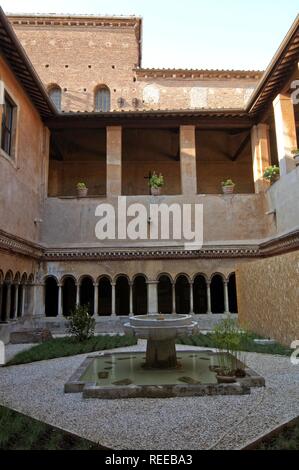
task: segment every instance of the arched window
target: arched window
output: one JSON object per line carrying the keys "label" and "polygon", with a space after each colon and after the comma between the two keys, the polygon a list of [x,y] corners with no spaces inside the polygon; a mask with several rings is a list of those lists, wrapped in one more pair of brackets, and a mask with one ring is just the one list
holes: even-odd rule
{"label": "arched window", "polygon": [[49,95],[51,99],[56,107],[58,111],[61,111],[61,88],[57,85],[50,87],[49,91]]}
{"label": "arched window", "polygon": [[110,91],[108,87],[104,85],[96,89],[95,96],[95,111],[98,112],[109,112],[110,110]]}

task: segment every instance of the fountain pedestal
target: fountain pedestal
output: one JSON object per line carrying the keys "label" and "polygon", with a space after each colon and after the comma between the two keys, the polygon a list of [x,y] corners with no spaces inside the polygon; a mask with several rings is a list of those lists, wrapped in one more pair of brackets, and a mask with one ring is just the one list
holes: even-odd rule
{"label": "fountain pedestal", "polygon": [[170,314],[168,315],[148,315],[131,317],[128,323],[124,325],[126,333],[132,333],[139,338],[143,339],[147,339],[146,360],[145,368],[154,369],[169,369],[177,367],[177,361],[175,343],[176,338],[180,336],[186,336],[192,334],[196,324],[193,320],[191,315],[176,315]]}
{"label": "fountain pedestal", "polygon": [[177,367],[177,361],[175,343],[175,338],[160,340],[148,339],[147,343],[146,356],[146,363],[145,367],[148,368],[169,369]]}

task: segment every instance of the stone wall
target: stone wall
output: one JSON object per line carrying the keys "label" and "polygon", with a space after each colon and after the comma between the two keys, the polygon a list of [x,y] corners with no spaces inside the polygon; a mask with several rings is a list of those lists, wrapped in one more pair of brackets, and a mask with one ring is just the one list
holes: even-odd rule
{"label": "stone wall", "polygon": [[239,319],[242,327],[248,330],[253,331],[263,336],[270,337],[288,346],[295,340],[299,340],[299,250],[291,253],[250,263],[240,264],[237,268],[237,290],[239,314]]}

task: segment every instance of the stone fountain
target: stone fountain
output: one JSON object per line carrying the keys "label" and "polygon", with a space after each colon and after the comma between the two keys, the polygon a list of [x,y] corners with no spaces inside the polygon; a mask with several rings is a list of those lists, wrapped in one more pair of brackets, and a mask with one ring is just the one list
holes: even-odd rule
{"label": "stone fountain", "polygon": [[145,368],[152,369],[169,369],[178,367],[176,352],[175,341],[177,337],[188,336],[193,334],[196,324],[192,319],[192,315],[168,314],[151,314],[131,317],[129,323],[124,325],[125,333],[132,333],[138,338],[147,340],[146,359]]}

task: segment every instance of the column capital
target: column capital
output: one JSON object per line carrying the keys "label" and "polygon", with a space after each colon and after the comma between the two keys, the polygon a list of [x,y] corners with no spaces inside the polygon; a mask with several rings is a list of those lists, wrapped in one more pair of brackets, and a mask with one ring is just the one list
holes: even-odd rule
{"label": "column capital", "polygon": [[152,285],[159,284],[159,281],[155,280],[146,280],[146,284]]}

